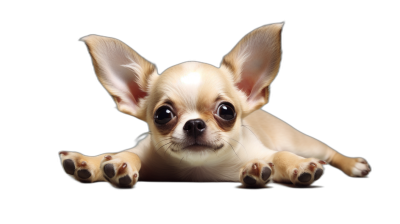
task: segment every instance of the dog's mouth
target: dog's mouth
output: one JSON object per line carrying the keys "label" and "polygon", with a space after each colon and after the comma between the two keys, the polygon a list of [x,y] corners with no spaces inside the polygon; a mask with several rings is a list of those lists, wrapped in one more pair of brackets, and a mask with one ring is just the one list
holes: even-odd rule
{"label": "dog's mouth", "polygon": [[189,144],[181,148],[181,150],[199,151],[208,150],[213,150],[215,151],[222,148],[224,145],[223,143],[217,144],[203,143],[199,142],[196,142]]}

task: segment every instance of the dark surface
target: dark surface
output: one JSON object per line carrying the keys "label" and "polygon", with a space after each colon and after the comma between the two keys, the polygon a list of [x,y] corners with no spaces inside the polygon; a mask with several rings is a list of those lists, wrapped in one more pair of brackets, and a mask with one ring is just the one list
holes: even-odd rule
{"label": "dark surface", "polygon": [[88,179],[91,175],[91,173],[86,169],[81,169],[83,170],[78,170],[77,174],[78,176],[79,177],[83,179]]}
{"label": "dark surface", "polygon": [[[359,8],[325,6],[315,5],[290,6],[290,11],[272,7],[244,3],[231,9],[208,6],[204,9],[193,8],[189,10],[169,11],[156,3],[151,7],[127,7],[111,3],[102,10],[77,6],[67,10],[66,6],[38,15],[34,27],[39,27],[34,32],[23,34],[33,38],[20,44],[32,47],[24,59],[40,59],[28,74],[41,83],[33,91],[41,96],[30,100],[29,111],[41,109],[38,116],[28,113],[31,131],[35,136],[31,142],[30,152],[24,155],[43,165],[51,172],[51,181],[35,173],[25,192],[33,196],[35,200],[24,200],[35,208],[38,201],[45,201],[45,206],[55,208],[60,216],[72,216],[81,207],[95,209],[100,216],[106,207],[110,210],[116,207],[120,216],[128,215],[133,220],[145,214],[135,212],[141,210],[151,210],[153,215],[163,211],[175,210],[162,218],[174,220],[181,210],[189,209],[196,212],[195,217],[206,217],[210,214],[239,217],[247,215],[246,208],[259,209],[268,214],[272,211],[285,210],[286,216],[280,216],[281,221],[295,212],[305,211],[309,214],[326,214],[325,218],[318,220],[325,222],[335,211],[335,219],[345,215],[355,218],[374,212],[373,206],[382,205],[384,190],[379,187],[383,158],[375,152],[386,150],[376,132],[383,132],[382,120],[375,114],[383,104],[375,90],[380,84],[375,68],[376,56],[370,51],[380,47],[375,41],[375,34],[383,35],[386,30],[379,30],[380,25],[373,13]],[[282,37],[282,61],[280,71],[271,88],[270,103],[262,108],[280,118],[299,130],[322,141],[345,155],[365,157],[373,169],[368,179],[354,179],[329,166],[325,166],[324,176],[316,183],[324,188],[308,190],[294,190],[275,185],[271,189],[256,191],[245,191],[236,189],[237,184],[216,183],[143,183],[139,182],[133,190],[118,190],[105,183],[85,185],[73,181],[63,170],[57,153],[61,150],[78,151],[89,156],[107,152],[117,152],[135,145],[134,139],[141,133],[148,131],[146,124],[136,119],[118,112],[111,98],[96,78],[88,52],[84,44],[77,40],[86,35],[95,34],[119,38],[148,60],[156,64],[159,74],[172,65],[191,60],[209,63],[218,67],[223,56],[228,53],[243,36],[259,26],[285,21]],[[64,201],[74,204],[72,211],[70,204],[63,206]],[[152,11],[156,9],[163,9],[164,13]],[[40,150],[39,154],[33,154],[33,150]],[[32,52],[40,52],[39,58]],[[38,127],[45,132],[36,131]],[[131,213],[122,213],[128,209]],[[146,217],[151,220],[153,216]]]}
{"label": "dark surface", "polygon": [[314,176],[314,180],[318,180],[322,175],[323,174],[323,170],[319,168],[318,168]]}
{"label": "dark surface", "polygon": [[66,159],[65,161],[64,159],[63,165],[64,169],[67,174],[73,175],[75,170],[75,167],[74,162],[70,159]]}
{"label": "dark surface", "polygon": [[247,176],[245,177],[244,177],[243,181],[248,185],[252,185],[256,184],[256,180],[252,177],[251,176]]}
{"label": "dark surface", "polygon": [[268,167],[264,167],[262,170],[262,178],[264,181],[268,180],[268,179],[270,176],[272,172],[270,168]]}
{"label": "dark surface", "polygon": [[108,178],[113,178],[115,176],[115,172],[114,167],[112,164],[106,164],[103,169],[105,174],[106,174]]}
{"label": "dark surface", "polygon": [[132,181],[132,179],[127,175],[125,176],[120,178],[119,181],[119,186],[123,188],[130,187],[130,185]]}
{"label": "dark surface", "polygon": [[307,173],[302,173],[298,178],[299,181],[305,183],[303,182],[307,182],[311,180],[311,174]]}

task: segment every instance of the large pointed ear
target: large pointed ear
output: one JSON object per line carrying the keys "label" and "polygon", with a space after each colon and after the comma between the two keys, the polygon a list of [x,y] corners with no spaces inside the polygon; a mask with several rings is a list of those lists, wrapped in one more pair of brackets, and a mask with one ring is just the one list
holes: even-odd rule
{"label": "large pointed ear", "polygon": [[268,102],[270,86],[271,83],[278,73],[281,57],[281,31],[284,23],[282,23],[263,26],[254,30],[245,36],[223,59],[221,66],[226,68],[232,73],[234,82],[237,88],[243,92],[247,96],[247,101],[244,110],[245,115],[250,113],[255,110],[260,108]]}
{"label": "large pointed ear", "polygon": [[87,46],[92,59],[93,65],[97,76],[102,85],[106,88],[117,104],[117,108],[122,112],[132,115],[140,119],[145,120],[145,113],[144,102],[148,92],[151,80],[158,75],[155,66],[146,60],[125,44],[117,39],[94,35],[90,35],[79,39],[84,41]]}

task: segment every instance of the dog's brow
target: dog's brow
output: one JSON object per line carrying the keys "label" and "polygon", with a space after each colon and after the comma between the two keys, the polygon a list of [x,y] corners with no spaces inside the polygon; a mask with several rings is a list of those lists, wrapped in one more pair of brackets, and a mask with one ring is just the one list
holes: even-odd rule
{"label": "dog's brow", "polygon": [[168,97],[166,97],[166,98],[161,100],[161,102],[160,100],[161,104],[168,104],[172,106],[174,106],[174,104],[172,100]]}
{"label": "dog's brow", "polygon": [[224,98],[222,96],[221,94],[218,94],[217,98],[216,96],[215,102],[220,100]]}

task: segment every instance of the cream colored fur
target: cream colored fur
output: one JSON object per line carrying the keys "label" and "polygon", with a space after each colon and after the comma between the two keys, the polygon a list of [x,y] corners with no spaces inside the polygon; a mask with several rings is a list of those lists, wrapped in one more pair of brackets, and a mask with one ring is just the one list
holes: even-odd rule
{"label": "cream colored fur", "polygon": [[[366,176],[370,170],[368,163],[362,158],[351,158],[343,156],[325,144],[300,132],[274,116],[259,109],[269,101],[269,86],[278,73],[281,56],[281,32],[283,24],[273,24],[258,28],[247,35],[224,58],[220,68],[198,62],[188,62],[176,65],[158,75],[154,65],[146,60],[122,42],[115,39],[92,35],[83,38],[91,54],[96,73],[100,81],[113,97],[120,111],[134,116],[147,122],[150,130],[149,135],[135,147],[124,152],[100,155],[96,157],[89,157],[73,152],[60,152],[62,162],[66,169],[78,180],[88,182],[107,180],[116,187],[131,187],[139,180],[170,181],[237,181],[248,187],[263,186],[272,179],[277,182],[287,182],[299,185],[309,185],[322,175],[324,161],[340,169],[350,176]],[[187,146],[188,139],[183,128],[186,122],[192,119],[201,119],[207,124],[203,136],[202,145]],[[218,119],[217,107],[226,101],[235,107],[236,117],[233,123],[228,125]],[[160,126],[154,122],[155,112],[164,105],[171,107],[175,116],[168,125]],[[78,170],[88,170],[91,176],[83,178]],[[124,185],[122,179],[129,176],[130,182]]]}

